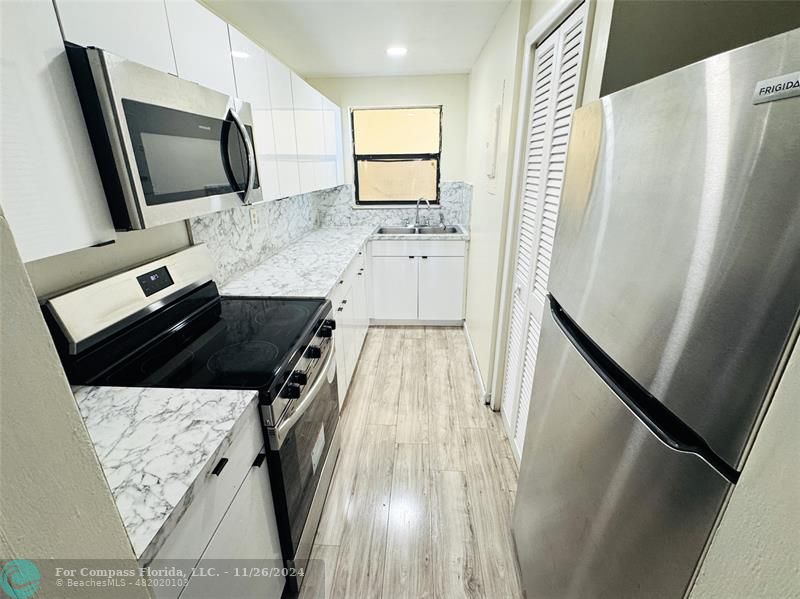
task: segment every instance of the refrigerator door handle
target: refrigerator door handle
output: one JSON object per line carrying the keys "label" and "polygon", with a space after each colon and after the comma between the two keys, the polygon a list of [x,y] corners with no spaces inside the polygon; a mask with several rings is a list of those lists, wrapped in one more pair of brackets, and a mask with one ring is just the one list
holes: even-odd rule
{"label": "refrigerator door handle", "polygon": [[552,296],[548,295],[551,313],[557,325],[574,347],[596,373],[612,390],[626,406],[648,429],[656,437],[665,445],[678,452],[695,454],[707,463],[726,479],[735,485],[739,477],[739,473],[713,451],[701,437],[628,374],[582,331]]}

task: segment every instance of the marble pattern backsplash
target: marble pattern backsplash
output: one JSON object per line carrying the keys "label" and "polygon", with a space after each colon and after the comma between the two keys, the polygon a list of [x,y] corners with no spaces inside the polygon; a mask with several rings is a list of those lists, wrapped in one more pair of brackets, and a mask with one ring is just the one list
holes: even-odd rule
{"label": "marble pattern backsplash", "polygon": [[[406,221],[413,223],[415,218],[415,206],[403,207],[354,207],[354,187],[351,183],[317,193],[320,227],[330,227],[372,225],[402,225]],[[470,208],[472,197],[472,185],[462,182],[441,182],[440,187],[440,205],[429,210],[425,207],[420,208],[421,220],[430,219],[434,225],[439,223],[439,211],[443,212],[446,224],[454,224],[469,225]]]}
{"label": "marble pattern backsplash", "polygon": [[[354,185],[347,184],[336,187],[251,206],[244,206],[195,218],[189,220],[194,243],[206,243],[216,263],[216,282],[222,286],[238,275],[253,269],[292,243],[318,228],[390,225],[402,225],[404,221],[413,222],[415,217],[415,207],[380,207],[370,208],[354,207]],[[441,182],[440,187],[440,205],[431,209],[421,208],[421,218],[439,224],[439,212],[443,213],[446,224],[469,225],[472,185],[462,182]]]}
{"label": "marble pattern backsplash", "polygon": [[194,243],[205,243],[215,259],[217,270],[215,280],[221,285],[232,278],[257,266],[269,257],[319,226],[317,206],[321,192],[315,192],[250,206],[244,206],[191,219],[190,226]]}

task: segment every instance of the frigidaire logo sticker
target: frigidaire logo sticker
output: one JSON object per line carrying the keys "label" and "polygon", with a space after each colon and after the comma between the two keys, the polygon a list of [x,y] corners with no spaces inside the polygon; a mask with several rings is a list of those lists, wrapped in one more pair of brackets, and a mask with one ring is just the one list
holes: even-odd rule
{"label": "frigidaire logo sticker", "polygon": [[756,84],[753,99],[753,104],[758,104],[768,102],[800,95],[800,72],[792,73],[769,79],[760,81]]}
{"label": "frigidaire logo sticker", "polygon": [[33,596],[39,587],[41,580],[39,571],[35,564],[28,560],[22,559],[17,559],[6,562],[0,571],[0,586],[6,596],[15,599],[26,599]]}

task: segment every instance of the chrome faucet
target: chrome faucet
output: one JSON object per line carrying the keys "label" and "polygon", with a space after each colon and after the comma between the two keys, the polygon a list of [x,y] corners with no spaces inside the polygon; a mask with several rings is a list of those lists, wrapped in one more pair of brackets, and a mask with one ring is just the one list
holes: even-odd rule
{"label": "chrome faucet", "polygon": [[430,201],[423,197],[421,197],[417,200],[416,204],[415,227],[421,226],[419,218],[419,214],[420,204],[423,200],[427,205],[428,210],[430,211],[431,207]]}

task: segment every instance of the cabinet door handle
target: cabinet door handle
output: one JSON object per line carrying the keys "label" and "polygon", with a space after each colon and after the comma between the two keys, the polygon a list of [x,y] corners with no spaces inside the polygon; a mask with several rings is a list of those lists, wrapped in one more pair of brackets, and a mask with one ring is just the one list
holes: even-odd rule
{"label": "cabinet door handle", "polygon": [[413,256],[408,256],[409,259],[413,259],[415,257]]}
{"label": "cabinet door handle", "polygon": [[422,256],[422,259],[428,259],[428,256]]}
{"label": "cabinet door handle", "polygon": [[256,458],[253,464],[254,467],[259,468],[262,466],[266,458],[266,453],[260,453]]}
{"label": "cabinet door handle", "polygon": [[344,301],[343,299],[341,303],[344,304],[342,305],[347,304],[347,300],[345,299]]}
{"label": "cabinet door handle", "polygon": [[228,462],[229,460],[226,458],[221,458],[212,471],[212,475],[219,476]]}
{"label": "cabinet door handle", "polygon": [[343,307],[339,307],[338,309],[337,307],[337,312],[341,312],[343,311]]}
{"label": "cabinet door handle", "polygon": [[363,273],[362,272],[358,272],[357,275],[358,276],[362,276]]}

